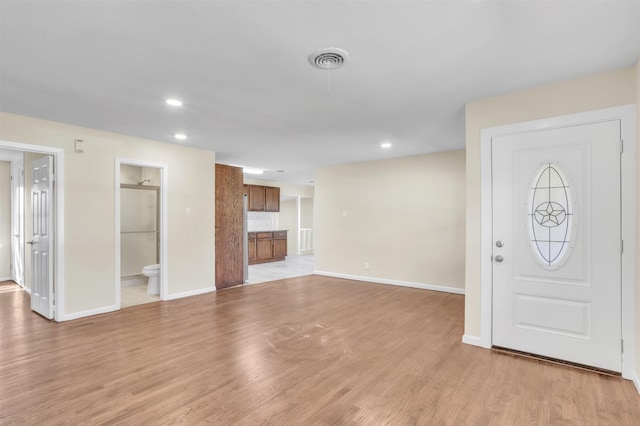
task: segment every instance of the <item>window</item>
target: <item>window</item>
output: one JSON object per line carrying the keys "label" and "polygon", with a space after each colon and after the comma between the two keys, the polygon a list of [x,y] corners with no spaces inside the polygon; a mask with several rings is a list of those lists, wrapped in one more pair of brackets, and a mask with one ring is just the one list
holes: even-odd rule
{"label": "window", "polygon": [[540,265],[547,269],[551,270],[559,268],[567,257],[572,246],[572,233],[574,226],[574,218],[572,194],[573,188],[569,186],[569,181],[557,163],[547,162],[541,165],[534,175],[528,199],[528,219],[527,223],[533,256]]}

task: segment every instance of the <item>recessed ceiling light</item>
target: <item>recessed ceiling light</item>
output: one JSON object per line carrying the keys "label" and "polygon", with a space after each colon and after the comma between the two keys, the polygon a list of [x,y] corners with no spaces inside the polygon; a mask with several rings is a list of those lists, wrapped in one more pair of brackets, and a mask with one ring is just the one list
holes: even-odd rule
{"label": "recessed ceiling light", "polygon": [[183,140],[187,139],[187,136],[184,134],[180,133],[176,133],[174,136],[175,138],[179,140]]}
{"label": "recessed ceiling light", "polygon": [[381,143],[380,147],[386,149],[393,147],[391,146],[393,145],[389,142],[383,142],[385,143]]}
{"label": "recessed ceiling light", "polygon": [[181,106],[183,105],[182,101],[175,99],[167,99],[166,102],[168,105],[175,106]]}
{"label": "recessed ceiling light", "polygon": [[245,168],[243,168],[243,173],[249,174],[253,174],[260,175],[264,173],[264,171],[259,169]]}

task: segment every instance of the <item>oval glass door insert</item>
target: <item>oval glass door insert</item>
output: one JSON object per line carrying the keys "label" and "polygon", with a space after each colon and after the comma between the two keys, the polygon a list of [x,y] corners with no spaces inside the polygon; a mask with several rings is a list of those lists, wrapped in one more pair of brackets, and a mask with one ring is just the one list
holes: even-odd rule
{"label": "oval glass door insert", "polygon": [[528,224],[532,253],[537,262],[546,269],[558,269],[567,257],[572,246],[572,233],[574,225],[574,218],[572,193],[573,189],[558,164],[548,162],[541,165],[534,175],[528,199]]}

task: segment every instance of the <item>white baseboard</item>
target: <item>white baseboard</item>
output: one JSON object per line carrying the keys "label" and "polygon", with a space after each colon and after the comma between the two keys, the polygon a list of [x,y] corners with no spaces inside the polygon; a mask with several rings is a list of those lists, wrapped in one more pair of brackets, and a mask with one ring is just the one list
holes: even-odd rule
{"label": "white baseboard", "polygon": [[378,278],[372,277],[358,276],[322,271],[313,270],[313,274],[331,277],[376,283],[423,289],[459,294],[464,294],[465,290],[463,289],[445,286],[429,284],[402,281]]}
{"label": "white baseboard", "polygon": [[61,321],[67,321],[95,315],[107,313],[112,312],[118,310],[116,304],[111,306],[103,307],[90,310],[82,311],[69,314],[65,314],[61,316]]}
{"label": "white baseboard", "polygon": [[23,287],[23,289],[26,293],[27,291],[27,294],[31,295],[31,289],[26,287]]}
{"label": "white baseboard", "polygon": [[637,373],[634,373],[632,376],[631,380],[632,380],[639,394],[640,394],[640,378]]}
{"label": "white baseboard", "polygon": [[462,342],[466,344],[477,346],[484,347],[480,338],[481,337],[473,336],[465,334],[462,338]]}
{"label": "white baseboard", "polygon": [[216,287],[208,287],[206,288],[205,288],[178,293],[168,294],[164,300],[172,300],[187,297],[203,294],[212,292],[216,291]]}
{"label": "white baseboard", "polygon": [[2,277],[1,279],[0,277],[0,282],[5,281],[12,281],[12,278],[10,277]]}

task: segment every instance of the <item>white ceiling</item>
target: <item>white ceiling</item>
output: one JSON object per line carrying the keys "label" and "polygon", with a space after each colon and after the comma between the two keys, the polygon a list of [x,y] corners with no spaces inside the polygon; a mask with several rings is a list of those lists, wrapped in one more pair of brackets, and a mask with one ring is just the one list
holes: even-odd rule
{"label": "white ceiling", "polygon": [[[640,55],[640,0],[624,1],[273,1],[0,1],[0,110],[174,143],[173,134],[180,131],[189,135],[184,144],[217,151],[217,162],[267,169],[284,169],[286,173],[267,173],[263,177],[307,184],[318,166],[464,148],[464,104],[469,101],[552,82],[633,66]],[[346,66],[329,73],[311,67],[306,58],[314,49],[331,46],[347,49],[352,59]],[[184,106],[178,109],[165,105],[166,97],[182,98]],[[393,149],[380,150],[380,142],[393,141]]]}

